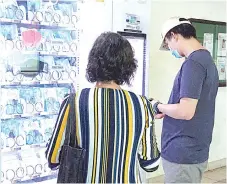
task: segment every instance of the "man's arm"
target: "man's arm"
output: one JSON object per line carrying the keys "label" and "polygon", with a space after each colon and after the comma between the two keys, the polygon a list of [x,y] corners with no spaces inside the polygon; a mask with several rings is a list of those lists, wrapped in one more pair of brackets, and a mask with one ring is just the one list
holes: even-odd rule
{"label": "man's arm", "polygon": [[196,110],[197,105],[200,98],[201,93],[205,77],[206,77],[206,71],[204,67],[199,63],[190,59],[183,64],[181,73],[180,84],[180,102],[176,104],[160,104],[156,107],[160,110],[159,111],[166,115],[175,119],[190,120],[194,117]]}
{"label": "man's arm", "polygon": [[190,120],[194,117],[195,112],[198,101],[197,99],[186,98],[182,98],[178,104],[160,104],[157,106],[160,112],[161,112],[166,115],[175,119]]}

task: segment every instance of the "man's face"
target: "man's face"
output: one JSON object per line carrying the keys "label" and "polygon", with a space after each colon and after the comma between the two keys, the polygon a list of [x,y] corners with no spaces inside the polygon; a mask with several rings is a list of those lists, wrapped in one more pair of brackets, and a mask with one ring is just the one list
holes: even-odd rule
{"label": "man's face", "polygon": [[165,42],[167,47],[171,50],[178,50],[178,44],[177,40],[176,35],[173,35],[169,38],[165,38]]}
{"label": "man's face", "polygon": [[178,34],[175,34],[173,32],[170,38],[165,38],[166,49],[167,48],[169,48],[172,53],[175,57],[180,58],[184,55],[183,54],[181,50],[180,37]]}

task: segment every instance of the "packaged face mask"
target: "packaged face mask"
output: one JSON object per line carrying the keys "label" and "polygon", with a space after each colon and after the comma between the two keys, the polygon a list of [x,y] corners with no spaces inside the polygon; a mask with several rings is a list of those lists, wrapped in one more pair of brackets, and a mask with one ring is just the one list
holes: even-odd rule
{"label": "packaged face mask", "polygon": [[19,9],[23,12],[23,20],[26,20],[26,8],[22,5],[20,7],[19,5]]}
{"label": "packaged face mask", "polygon": [[42,38],[44,38],[46,40],[52,41],[54,37],[53,36],[53,31],[52,30],[42,29],[41,28],[40,32],[42,36]]}
{"label": "packaged face mask", "polygon": [[21,103],[20,102],[19,97],[19,93],[18,89],[13,89],[9,88],[11,89],[2,89],[2,96],[8,97],[3,99],[2,100],[2,104],[4,107],[3,116],[7,115],[11,115],[22,114],[23,112],[23,107]]}
{"label": "packaged face mask", "polygon": [[8,5],[5,10],[5,17],[9,19],[16,19],[16,15],[15,12],[17,12],[18,8],[17,6],[13,5]]}
{"label": "packaged face mask", "polygon": [[0,3],[0,18],[5,18],[6,14],[6,8],[4,4],[2,3]]}
{"label": "packaged face mask", "polygon": [[56,12],[61,12],[58,14],[61,14],[61,23],[66,25],[69,24],[76,24],[74,23],[78,21],[75,21],[75,19],[76,16],[74,16],[77,11],[77,3],[59,3],[54,6]]}
{"label": "packaged face mask", "polygon": [[41,5],[42,1],[40,0],[27,0],[27,7],[28,11],[36,12],[41,9]]}
{"label": "packaged face mask", "polygon": [[55,98],[49,97],[45,99],[45,103],[46,111],[50,113],[54,114],[58,112],[60,108],[60,102],[56,100],[58,99]]}
{"label": "packaged face mask", "polygon": [[16,99],[9,99],[7,102],[6,106],[5,107],[5,111],[6,115],[12,115],[23,114],[24,108],[23,104],[21,104],[20,100]]}
{"label": "packaged face mask", "polygon": [[65,96],[66,95],[70,93],[70,90],[67,88],[63,87],[61,88],[57,88],[57,97],[59,102],[62,102],[64,100]]}
{"label": "packaged face mask", "polygon": [[54,125],[53,121],[54,123],[53,119],[47,118],[46,118],[42,120],[42,127],[44,139],[46,143],[49,141],[52,135],[54,129]]}
{"label": "packaged face mask", "polygon": [[42,132],[41,121],[41,120],[37,118],[38,119],[30,119],[28,127],[26,131],[26,144],[29,145],[38,144],[42,144],[44,142],[44,138],[41,132]]}
{"label": "packaged face mask", "polygon": [[[5,139],[6,137],[5,144],[4,142],[5,147],[9,147],[12,148],[16,146],[17,137],[20,135],[19,132],[19,127],[18,129],[20,122],[20,120],[18,119],[12,119],[8,120],[3,120],[1,123],[1,130],[2,134],[4,134]],[[19,141],[18,144],[20,144]]]}
{"label": "packaged face mask", "polygon": [[59,111],[60,107],[60,103],[57,99],[57,92],[56,94],[57,88],[53,87],[51,88],[47,88],[43,89],[44,91],[45,96],[44,98],[45,108],[45,112],[48,112],[52,114],[56,114]]}
{"label": "packaged face mask", "polygon": [[0,25],[0,31],[1,35],[3,35],[6,40],[14,40],[18,37],[18,33],[17,26],[15,25]]}
{"label": "packaged face mask", "polygon": [[69,4],[63,3],[59,3],[55,5],[55,9],[58,10],[60,10],[62,12],[63,16],[66,15],[70,17],[72,16],[73,8],[71,2],[70,4],[68,3]]}
{"label": "packaged face mask", "polygon": [[64,41],[71,42],[72,40],[71,36],[70,31],[53,31],[53,35],[54,39],[60,40]]}
{"label": "packaged face mask", "polygon": [[6,146],[6,139],[7,141],[6,136],[2,131],[1,133],[1,142],[0,143],[1,149],[4,149]]}
{"label": "packaged face mask", "polygon": [[20,98],[25,102],[24,107],[25,114],[26,113],[32,114],[35,113],[39,113],[44,111],[44,100],[42,90],[43,89],[35,87],[33,88],[21,88],[20,91]]}
{"label": "packaged face mask", "polygon": [[38,145],[43,143],[44,142],[44,138],[40,131],[38,130],[33,129],[33,130],[28,131],[26,137],[26,143],[29,145],[38,144]]}
{"label": "packaged face mask", "polygon": [[77,65],[76,61],[77,63],[77,58],[75,57],[73,57],[69,59],[70,66],[76,66]]}
{"label": "packaged face mask", "polygon": [[69,62],[69,58],[59,57],[55,57],[54,60],[54,65],[57,66],[61,66],[65,68],[69,68],[70,66]]}

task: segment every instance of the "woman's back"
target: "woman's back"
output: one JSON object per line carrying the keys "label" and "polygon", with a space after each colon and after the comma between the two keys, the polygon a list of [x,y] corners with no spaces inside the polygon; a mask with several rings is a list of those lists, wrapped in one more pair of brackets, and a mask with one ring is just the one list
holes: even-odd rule
{"label": "woman's back", "polygon": [[[153,115],[152,108],[148,100],[144,97],[139,96],[127,91],[118,89],[100,88],[87,88],[78,92],[76,96],[76,138],[79,146],[86,149],[87,154],[86,165],[88,173],[87,174],[87,183],[136,183],[140,182],[139,175],[139,164],[147,171],[152,171],[157,168],[159,161],[160,155],[156,146],[156,141],[154,137],[152,124],[153,120]],[[62,104],[55,130],[47,150],[47,156],[50,166],[54,167],[55,165],[59,163],[59,151],[64,141],[64,128],[67,122],[68,111],[67,106],[67,98]],[[55,143],[59,141],[59,145]]]}

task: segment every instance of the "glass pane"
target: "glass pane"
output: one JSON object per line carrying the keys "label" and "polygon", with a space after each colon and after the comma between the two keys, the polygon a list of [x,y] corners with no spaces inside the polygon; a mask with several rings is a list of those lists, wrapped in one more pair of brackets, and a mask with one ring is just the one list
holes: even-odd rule
{"label": "glass pane", "polygon": [[53,1],[39,0],[8,0],[0,2],[0,47],[1,51],[0,60],[0,81],[1,143],[2,183],[12,183],[48,182],[54,178],[55,184],[57,171],[51,171],[47,166],[47,162],[45,156],[46,145],[53,131],[60,105],[63,100],[65,95],[76,90],[77,83],[79,56],[79,40],[80,30],[78,27],[79,14],[78,7],[79,2],[70,0],[59,1],[56,5]]}

